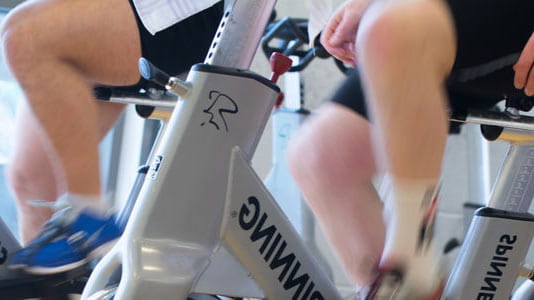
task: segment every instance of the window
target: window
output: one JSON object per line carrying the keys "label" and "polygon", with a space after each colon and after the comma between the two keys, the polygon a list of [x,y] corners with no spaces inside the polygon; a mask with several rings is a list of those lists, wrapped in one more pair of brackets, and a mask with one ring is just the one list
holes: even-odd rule
{"label": "window", "polygon": [[[12,196],[5,183],[5,166],[7,158],[11,149],[13,134],[15,115],[17,104],[21,96],[20,91],[9,74],[2,57],[0,57],[0,218],[16,236],[17,234],[17,218],[15,206]],[[0,23],[5,15],[5,13],[0,12]],[[0,1],[0,5],[3,6],[4,2],[15,2],[13,1]]]}

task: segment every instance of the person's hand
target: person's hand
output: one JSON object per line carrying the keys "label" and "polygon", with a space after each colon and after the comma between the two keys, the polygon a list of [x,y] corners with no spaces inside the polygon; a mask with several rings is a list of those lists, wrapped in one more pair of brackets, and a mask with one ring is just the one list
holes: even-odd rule
{"label": "person's hand", "polygon": [[342,5],[332,16],[322,34],[321,39],[321,43],[329,53],[346,64],[353,66],[356,64],[355,43],[357,33],[361,17],[369,5],[370,0],[349,0]]}
{"label": "person's hand", "polygon": [[534,96],[534,32],[532,34],[523,50],[517,63],[513,66],[515,73],[514,84],[517,89],[523,90],[527,96]]}

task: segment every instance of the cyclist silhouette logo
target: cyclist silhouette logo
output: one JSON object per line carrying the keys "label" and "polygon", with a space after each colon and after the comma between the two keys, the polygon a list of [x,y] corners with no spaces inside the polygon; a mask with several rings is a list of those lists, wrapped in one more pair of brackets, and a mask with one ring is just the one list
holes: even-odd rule
{"label": "cyclist silhouette logo", "polygon": [[210,91],[209,96],[209,100],[211,104],[205,109],[202,111],[209,116],[209,120],[206,121],[200,124],[203,126],[207,124],[207,123],[212,124],[219,131],[223,125],[227,133],[228,131],[228,125],[226,121],[225,114],[238,114],[239,109],[235,101],[227,95],[222,93],[218,91]]}

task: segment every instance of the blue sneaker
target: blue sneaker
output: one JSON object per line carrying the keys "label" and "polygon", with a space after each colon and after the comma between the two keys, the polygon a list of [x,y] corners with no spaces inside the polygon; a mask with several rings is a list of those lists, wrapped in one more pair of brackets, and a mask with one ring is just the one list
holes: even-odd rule
{"label": "blue sneaker", "polygon": [[96,258],[103,256],[115,243],[123,232],[116,224],[115,216],[102,216],[97,213],[86,208],[74,215],[64,212],[60,214],[56,213],[39,236],[26,247],[13,255],[10,264],[10,268],[23,268],[26,272],[34,274],[53,274],[68,271],[81,266]]}
{"label": "blue sneaker", "polygon": [[9,258],[9,268],[14,269],[23,268],[27,266],[29,258],[36,250],[42,246],[55,241],[59,238],[63,237],[66,231],[66,228],[57,223],[55,219],[51,218],[45,225],[43,229],[36,238],[32,241],[25,247],[12,254]]}

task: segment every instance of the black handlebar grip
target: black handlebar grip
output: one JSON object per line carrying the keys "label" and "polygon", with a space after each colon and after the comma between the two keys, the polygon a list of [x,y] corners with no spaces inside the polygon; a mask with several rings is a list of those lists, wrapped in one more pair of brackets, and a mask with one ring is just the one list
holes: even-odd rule
{"label": "black handlebar grip", "polygon": [[141,57],[138,63],[139,71],[142,77],[146,79],[164,87],[167,85],[171,76],[166,73],[155,66],[145,58]]}
{"label": "black handlebar grip", "polygon": [[315,56],[320,58],[325,59],[331,57],[331,55],[322,44],[321,41],[321,34],[318,35],[314,41],[313,45],[314,47],[314,52]]}

